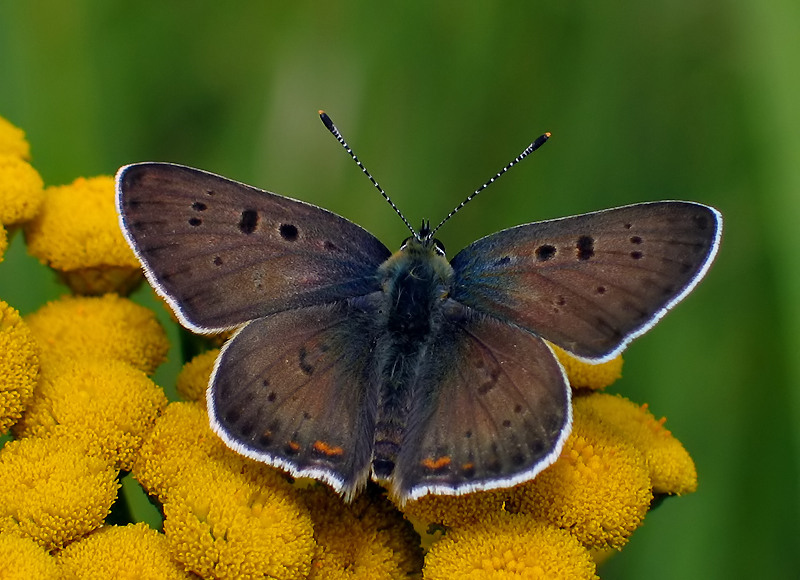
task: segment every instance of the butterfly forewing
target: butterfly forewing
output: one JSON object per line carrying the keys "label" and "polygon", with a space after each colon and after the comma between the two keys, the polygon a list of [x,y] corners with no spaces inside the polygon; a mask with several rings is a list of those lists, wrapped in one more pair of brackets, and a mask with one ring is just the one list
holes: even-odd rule
{"label": "butterfly forewing", "polygon": [[715,255],[720,237],[721,219],[715,209],[691,202],[654,202],[634,205],[577,216],[523,225],[488,236],[470,245],[454,257],[451,263],[456,273],[452,296],[458,302],[530,331],[581,357],[601,360],[614,356],[632,339],[645,331],[700,280]]}
{"label": "butterfly forewing", "polygon": [[351,302],[304,308],[276,314],[251,322],[242,328],[226,345],[216,364],[207,397],[212,426],[229,445],[242,454],[287,470],[295,476],[307,476],[324,480],[340,492],[350,495],[366,483],[370,467],[376,398],[367,386],[370,350],[370,333],[361,331],[374,314],[366,298],[358,305]]}
{"label": "butterfly forewing", "polygon": [[123,167],[117,175],[117,201],[123,231],[145,267],[150,282],[166,297],[185,324],[196,330],[230,328],[256,318],[291,308],[331,302],[376,291],[375,270],[390,254],[387,248],[364,229],[322,208],[253,188],[200,170],[165,163],[144,163]]}
{"label": "butterfly forewing", "polygon": [[562,369],[549,347],[539,338],[527,332],[470,310],[449,300],[444,311],[446,320],[442,331],[430,346],[416,390],[419,394],[415,399],[409,414],[409,429],[398,456],[393,479],[394,491],[400,498],[416,498],[429,493],[459,494],[479,490],[510,486],[533,477],[556,459],[569,432],[571,423],[570,390]]}

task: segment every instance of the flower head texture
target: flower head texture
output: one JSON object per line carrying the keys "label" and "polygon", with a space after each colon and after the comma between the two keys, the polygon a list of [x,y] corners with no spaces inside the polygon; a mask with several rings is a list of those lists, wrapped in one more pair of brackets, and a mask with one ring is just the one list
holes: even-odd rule
{"label": "flower head texture", "polygon": [[328,488],[320,484],[302,490],[301,495],[312,517],[314,528],[314,536],[319,546],[319,551],[315,558],[309,580],[370,579],[376,578],[397,579],[412,577],[420,572],[422,565],[422,554],[419,537],[411,525],[376,486],[371,486],[350,504],[346,504]]}
{"label": "flower head texture", "polygon": [[77,580],[92,580],[104,578],[139,580],[179,580],[191,578],[184,570],[182,566],[171,558],[165,537],[143,523],[138,523],[125,526],[105,526],[83,539],[72,543],[59,553],[57,559],[59,569],[65,578]]}
{"label": "flower head texture", "polygon": [[169,346],[166,334],[152,311],[116,294],[108,294],[101,297],[79,297],[65,296],[42,307],[34,313],[27,316],[26,320],[42,350],[43,368],[50,357],[113,359],[124,361],[150,375],[165,359]]}
{"label": "flower head texture", "polygon": [[157,420],[142,445],[134,462],[133,471],[134,476],[149,493],[164,502],[170,489],[174,488],[185,474],[194,469],[196,465],[212,457],[219,457],[226,449],[223,442],[210,430],[207,413],[199,404],[174,402],[169,404]]}
{"label": "flower head texture", "polygon": [[502,510],[505,503],[509,497],[509,489],[499,489],[477,492],[459,496],[449,495],[427,495],[415,500],[407,502],[403,508],[403,512],[408,516],[413,516],[429,523],[435,523],[450,527],[455,526],[463,526],[486,519],[490,515]]}
{"label": "flower head texture", "polygon": [[697,485],[697,473],[693,460],[681,443],[664,427],[665,419],[656,420],[646,405],[637,405],[622,397],[603,394],[596,396],[576,399],[576,406],[592,414],[595,420],[606,424],[608,428],[616,431],[643,454],[649,473],[654,493],[679,495],[696,491]]}
{"label": "flower head texture", "polygon": [[203,405],[206,403],[206,391],[213,368],[221,349],[212,349],[198,355],[184,365],[176,380],[176,388],[179,394],[187,401],[195,401]]}
{"label": "flower head texture", "polygon": [[6,119],[0,116],[0,155],[6,155],[26,160],[30,160],[30,146],[25,136],[25,132],[11,123]]}
{"label": "flower head texture", "polygon": [[172,557],[183,563],[184,567],[203,577],[240,579],[259,578],[306,579],[311,570],[311,564],[317,548],[313,535],[312,522],[307,510],[297,496],[282,486],[276,487],[267,479],[259,479],[237,472],[220,462],[208,461],[192,471],[191,476],[179,482],[169,494],[164,506],[164,530]]}
{"label": "flower head texture", "polygon": [[586,411],[582,405],[575,404],[573,430],[558,460],[534,479],[514,488],[509,507],[511,511],[526,513],[560,528],[569,530],[587,547],[621,549],[636,528],[640,526],[649,508],[652,497],[649,473],[642,454],[631,444]]}
{"label": "flower head texture", "polygon": [[165,528],[172,555],[189,569],[202,576],[220,578],[261,578],[270,574],[282,578],[304,578],[310,571],[311,561],[316,549],[308,511],[279,471],[234,453],[210,430],[206,410],[197,403],[171,403],[157,421],[139,452],[133,472],[144,488],[164,502]]}
{"label": "flower head texture", "polygon": [[126,295],[142,278],[139,262],[125,240],[119,227],[114,201],[114,179],[108,175],[87,179],[81,177],[69,185],[49,188],[45,191],[45,199],[41,212],[26,226],[25,231],[29,252],[61,274],[63,280],[77,293],[97,295],[113,291]]}
{"label": "flower head texture", "polygon": [[594,364],[585,362],[575,357],[557,346],[549,344],[565,371],[573,389],[584,388],[595,390],[603,389],[618,380],[621,376],[623,360],[621,355],[604,363]]}
{"label": "flower head texture", "polygon": [[38,347],[27,325],[22,319],[17,311],[4,302],[0,300],[0,433],[6,432],[8,428],[19,420],[25,407],[31,399],[39,374],[39,364]]}
{"label": "flower head texture", "polygon": [[427,580],[499,580],[503,579],[560,580],[596,579],[595,565],[587,549],[570,533],[526,516],[500,512],[479,523],[451,530],[442,540],[433,545],[426,557],[423,578]]}
{"label": "flower head texture", "polygon": [[49,550],[58,549],[101,526],[118,492],[117,472],[100,459],[86,454],[85,450],[74,438],[46,437],[34,437],[8,443],[0,452],[0,487],[3,491],[3,500],[0,504],[0,532],[10,532],[31,538]]}
{"label": "flower head texture", "polygon": [[0,154],[0,223],[11,226],[18,225],[28,222],[38,215],[42,207],[44,199],[44,184],[38,172],[25,160],[17,156]]}
{"label": "flower head texture", "polygon": [[143,437],[153,425],[157,416],[168,404],[163,392],[144,372],[118,360],[97,360],[87,359],[60,359],[45,373],[23,418],[15,427],[14,432],[19,437],[42,435],[55,431],[60,425],[68,435],[80,438],[86,445],[89,453],[101,457],[111,465],[124,470],[131,470],[134,455],[142,444]]}
{"label": "flower head texture", "polygon": [[204,407],[197,403],[172,402],[168,405],[149,433],[139,451],[134,463],[133,472],[135,477],[150,494],[165,502],[172,490],[176,489],[184,480],[191,480],[195,471],[206,471],[211,463],[213,469],[226,469],[257,481],[268,481],[272,487],[288,488],[288,483],[281,471],[237,454],[228,448],[210,428],[208,416]]}
{"label": "flower head texture", "polygon": [[5,580],[61,580],[62,578],[57,568],[56,561],[44,548],[31,538],[8,532],[0,532],[0,579]]}

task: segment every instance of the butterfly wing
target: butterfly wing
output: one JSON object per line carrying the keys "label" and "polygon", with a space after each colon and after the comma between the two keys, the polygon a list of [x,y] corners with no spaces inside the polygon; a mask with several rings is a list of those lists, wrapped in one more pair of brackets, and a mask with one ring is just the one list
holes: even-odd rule
{"label": "butterfly wing", "polygon": [[400,448],[392,478],[393,492],[402,499],[414,499],[428,493],[457,494],[511,486],[532,478],[558,458],[571,426],[570,390],[563,371],[553,353],[543,340],[527,332],[448,300],[445,307],[443,328],[429,348],[415,388],[417,393],[409,413],[409,429]]}
{"label": "butterfly wing", "polygon": [[721,230],[721,215],[711,207],[689,202],[656,202],[639,204],[571,217],[523,225],[482,238],[461,251],[450,261],[456,274],[451,297],[460,303],[530,331],[583,358],[603,361],[617,355],[632,339],[646,331],[672,306],[684,297],[704,275],[717,251]]}
{"label": "butterfly wing", "polygon": [[377,395],[368,388],[372,320],[375,310],[370,301],[374,296],[334,304],[301,308],[275,314],[246,324],[224,347],[217,361],[207,394],[208,406],[212,427],[228,445],[239,453],[288,471],[295,476],[321,479],[349,498],[366,483],[371,463]]}
{"label": "butterfly wing", "polygon": [[117,176],[117,205],[123,231],[144,267],[150,282],[167,300],[186,326],[199,332],[234,327],[247,321],[286,309],[333,302],[377,290],[375,270],[391,254],[384,245],[364,229],[322,208],[267,192],[196,169],[166,163],[144,163],[122,167]]}

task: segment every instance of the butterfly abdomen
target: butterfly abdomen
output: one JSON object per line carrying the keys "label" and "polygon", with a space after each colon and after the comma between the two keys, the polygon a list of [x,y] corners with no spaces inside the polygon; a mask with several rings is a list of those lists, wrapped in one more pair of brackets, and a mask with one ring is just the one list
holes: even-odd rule
{"label": "butterfly abdomen", "polygon": [[442,304],[448,294],[452,270],[446,260],[421,244],[417,243],[394,254],[381,268],[385,307],[379,324],[384,325],[375,352],[375,376],[379,383],[379,396],[373,455],[373,471],[378,479],[387,479],[391,477],[397,455],[408,427],[409,410],[416,397],[415,387],[429,343],[439,330]]}

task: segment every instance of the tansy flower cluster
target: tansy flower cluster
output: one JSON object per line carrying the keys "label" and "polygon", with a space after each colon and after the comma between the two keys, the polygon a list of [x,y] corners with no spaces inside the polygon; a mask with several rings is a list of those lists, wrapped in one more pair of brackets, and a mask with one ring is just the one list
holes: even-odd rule
{"label": "tansy flower cluster", "polygon": [[[397,507],[375,483],[349,504],[319,482],[290,479],[282,472],[234,453],[210,430],[204,392],[219,350],[215,343],[186,363],[174,386],[182,401],[170,401],[151,377],[165,359],[170,344],[154,313],[126,297],[142,280],[140,266],[118,228],[112,177],[77,178],[72,184],[45,188],[30,160],[30,149],[22,131],[0,117],[0,260],[10,237],[21,231],[29,253],[55,272],[70,292],[23,317],[0,297],[0,434],[6,433],[0,453],[0,557],[2,578],[181,578],[382,579],[597,578],[597,556],[622,548],[643,521],[655,498],[691,493],[697,485],[694,463],[680,443],[646,407],[602,391],[621,376],[621,357],[601,365],[588,365],[553,347],[573,386],[573,429],[558,460],[534,479],[512,488],[459,496],[427,496]],[[161,517],[140,522],[120,492],[122,478],[131,478],[151,499]]]}

